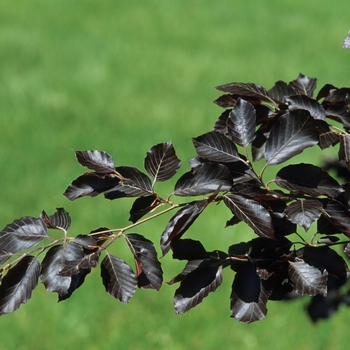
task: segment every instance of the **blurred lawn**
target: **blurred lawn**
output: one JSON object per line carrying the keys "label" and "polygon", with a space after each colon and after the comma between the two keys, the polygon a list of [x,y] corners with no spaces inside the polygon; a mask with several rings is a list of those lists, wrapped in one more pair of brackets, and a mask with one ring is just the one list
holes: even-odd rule
{"label": "blurred lawn", "polygon": [[[64,207],[74,219],[70,234],[86,233],[100,226],[121,227],[127,224],[130,200],[108,202],[102,198],[86,198],[70,203],[62,194],[69,183],[84,171],[75,161],[73,150],[96,149],[105,150],[113,156],[117,164],[142,167],[145,153],[153,144],[172,140],[183,165],[181,172],[188,171],[187,159],[195,155],[190,138],[210,130],[221,110],[211,102],[220,95],[213,87],[234,81],[255,82],[269,88],[278,80],[292,81],[300,72],[319,79],[318,88],[327,83],[343,86],[350,86],[349,67],[350,50],[340,48],[350,26],[348,14],[344,0],[324,1],[207,1],[199,0],[155,1],[32,0],[2,1],[0,15],[0,115],[1,135],[0,139],[1,197],[1,227],[24,215],[38,216],[43,208],[50,214],[58,207]],[[68,300],[57,304],[57,296],[47,293],[41,284],[34,292],[32,299],[13,314],[0,317],[1,344],[4,349],[176,349],[339,349],[347,349],[348,337],[344,328],[350,311],[343,308],[331,321],[313,325],[302,311],[306,300],[290,303],[268,303],[269,314],[263,321],[249,325],[241,324],[229,318],[229,298],[232,275],[226,270],[224,284],[198,307],[181,316],[173,314],[172,297],[174,287],[164,286],[160,292],[138,290],[128,306],[117,302],[104,291],[98,271],[93,271],[84,285]],[[209,213],[193,226],[192,236],[199,239],[204,235],[205,245],[224,250],[230,244],[245,238],[244,225],[228,231],[222,229],[230,214],[213,207],[213,215]],[[150,223],[136,230],[157,242],[167,218],[161,218],[155,223]],[[173,264],[167,256],[163,261],[166,281],[178,272],[182,264]],[[116,254],[123,253],[125,249],[116,242]],[[161,188],[169,192],[171,187],[166,185]]]}

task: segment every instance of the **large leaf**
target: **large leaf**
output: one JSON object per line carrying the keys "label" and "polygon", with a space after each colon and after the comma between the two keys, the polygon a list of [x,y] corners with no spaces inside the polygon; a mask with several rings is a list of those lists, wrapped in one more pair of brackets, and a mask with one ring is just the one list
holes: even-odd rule
{"label": "large leaf", "polygon": [[199,261],[195,260],[188,263],[185,269],[187,270],[181,283],[179,288],[175,291],[174,301],[175,313],[180,314],[184,313],[201,303],[206,296],[211,292],[213,292],[222,284],[222,266],[216,263],[216,259],[212,259],[206,260]]}
{"label": "large leaf", "polygon": [[221,164],[209,163],[203,163],[193,168],[190,172],[185,173],[177,182],[175,185],[175,189],[174,194],[178,196],[191,196],[204,195],[218,190],[227,191],[231,189],[232,185],[232,177],[227,167]]}
{"label": "large leaf", "polygon": [[227,122],[227,128],[228,132],[232,139],[232,141],[241,146],[246,147],[254,141],[255,135],[256,117],[256,113],[254,107],[248,102],[240,98],[239,98],[235,106],[230,113]]}
{"label": "large leaf", "polygon": [[103,151],[90,150],[88,151],[76,151],[76,156],[79,163],[84,166],[101,174],[115,173],[115,166],[113,158],[107,153]]}
{"label": "large leaf", "polygon": [[302,152],[305,148],[315,146],[319,141],[319,134],[312,120],[313,119],[307,111],[303,110],[297,110],[288,112],[280,117],[279,121],[271,129],[265,148],[265,157],[268,164],[278,164],[283,162]]}
{"label": "large leaf", "polygon": [[243,97],[251,97],[259,99],[261,101],[271,102],[274,103],[274,102],[270,97],[266,89],[261,86],[257,84],[251,83],[231,83],[219,86],[215,88],[221,91],[226,92]]}
{"label": "large leaf", "polygon": [[201,260],[209,258],[209,254],[204,247],[200,241],[189,239],[180,239],[172,242],[173,259],[184,260]]}
{"label": "large leaf", "polygon": [[223,198],[225,204],[239,219],[243,221],[251,227],[258,236],[266,238],[274,239],[274,229],[271,217],[268,211],[259,203],[251,199],[244,197],[240,195],[232,194],[234,195],[224,195]]}
{"label": "large leaf", "polygon": [[64,298],[69,292],[72,282],[72,276],[62,276],[59,274],[65,267],[66,261],[76,261],[80,260],[84,258],[84,252],[82,248],[77,245],[73,244],[66,244],[54,246],[50,248],[42,262],[42,268],[40,277],[41,281],[49,292],[55,292],[59,294],[59,298]]}
{"label": "large leaf", "polygon": [[335,179],[332,178],[329,174],[318,167],[311,164],[307,164],[301,163],[302,164],[289,165],[281,169],[276,175],[275,181],[277,185],[288,190],[303,193],[315,197],[322,195],[330,197],[335,197],[344,192],[344,190]]}
{"label": "large leaf", "polygon": [[260,320],[266,316],[267,312],[266,303],[271,292],[264,287],[264,282],[258,275],[256,271],[256,266],[253,264],[246,264],[236,273],[232,287],[231,298],[230,296],[232,317],[241,322],[248,323]]}
{"label": "large leaf", "polygon": [[154,178],[154,181],[165,181],[171,178],[176,173],[179,168],[181,164],[180,160],[176,156],[174,148],[171,141],[165,143],[161,143],[157,145],[152,147],[147,153],[144,164],[145,168],[150,175]]}
{"label": "large leaf", "polygon": [[40,262],[36,257],[30,256],[25,256],[13,267],[8,272],[2,280],[0,287],[0,315],[11,313],[18,309],[20,305],[27,302],[31,297],[32,291],[37,287],[40,270]]}
{"label": "large leaf", "polygon": [[303,227],[307,232],[311,225],[311,224],[317,220],[321,216],[323,209],[323,207],[320,201],[312,199],[301,199],[292,203],[286,208],[285,213],[287,217],[291,222]]}
{"label": "large leaf", "polygon": [[307,96],[303,95],[296,95],[292,96],[286,96],[285,99],[287,103],[288,101],[289,106],[289,110],[303,109],[308,111],[312,117],[313,116],[316,119],[324,120],[326,116],[324,108],[315,100]]}
{"label": "large leaf", "polygon": [[298,91],[300,94],[305,95],[311,98],[316,87],[317,78],[310,78],[300,73],[297,79],[294,80],[289,83],[289,86]]}
{"label": "large leaf", "polygon": [[194,145],[199,156],[210,161],[227,163],[239,161],[241,160],[236,145],[224,135],[216,131],[212,131],[192,139]]}
{"label": "large leaf", "polygon": [[39,244],[43,239],[47,237],[47,228],[44,222],[41,218],[35,218],[26,216],[16,220],[12,223],[7,225],[0,233],[0,249],[9,253],[14,253],[30,248]]}
{"label": "large leaf", "polygon": [[152,183],[148,176],[135,167],[126,166],[122,166],[116,168],[120,176],[120,181],[115,187],[104,192],[105,198],[109,199],[113,199],[125,197],[136,197],[149,195],[153,194],[153,188]]}
{"label": "large leaf", "polygon": [[295,292],[302,295],[307,294],[311,296],[318,294],[325,296],[327,295],[327,285],[328,273],[324,268],[312,266],[307,263],[300,261],[294,262],[289,262],[288,270],[290,281],[293,286]]}
{"label": "large leaf", "polygon": [[183,207],[177,211],[175,215],[171,218],[161,236],[161,248],[164,256],[168,252],[170,248],[170,244],[172,241],[180,239],[181,237],[189,228],[208,205],[208,199],[202,199],[204,200],[195,201],[188,203]]}
{"label": "large leaf", "polygon": [[156,250],[154,246],[153,242],[147,239],[141,235],[135,233],[131,233],[125,235],[130,248],[134,256],[137,269],[138,286],[142,288],[153,288],[159,290],[162,284],[163,278],[163,272],[160,263],[158,259]]}
{"label": "large leaf", "polygon": [[61,230],[66,233],[70,227],[71,223],[71,219],[68,213],[63,209],[65,208],[57,208],[57,210],[53,215],[49,216],[47,215],[45,211],[42,211],[41,216],[40,214],[41,219],[45,222],[46,226],[51,229],[56,229]]}
{"label": "large leaf", "polygon": [[124,303],[128,303],[134,294],[136,290],[137,284],[137,280],[135,275],[130,266],[126,262],[121,259],[107,253],[106,257],[105,257],[101,263],[101,276],[106,290],[110,295]]}

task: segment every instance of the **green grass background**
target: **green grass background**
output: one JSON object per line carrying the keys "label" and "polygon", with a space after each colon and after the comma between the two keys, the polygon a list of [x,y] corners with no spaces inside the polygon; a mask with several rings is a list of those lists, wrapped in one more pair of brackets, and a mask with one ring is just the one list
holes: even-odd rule
{"label": "green grass background", "polygon": [[[222,110],[211,102],[220,95],[215,86],[235,81],[258,83],[269,89],[277,80],[291,81],[301,73],[318,78],[318,88],[327,82],[340,86],[350,86],[349,66],[350,50],[342,49],[342,43],[350,27],[348,8],[345,0],[291,1],[176,0],[172,1],[18,0],[0,2],[0,131],[1,206],[0,223],[1,227],[24,215],[38,216],[42,209],[52,214],[56,207],[63,207],[71,214],[73,222],[70,234],[86,233],[100,226],[121,227],[126,226],[131,200],[107,201],[102,198],[86,198],[70,203],[62,194],[69,183],[84,171],[76,162],[73,150],[97,149],[106,151],[113,156],[117,165],[133,165],[142,168],[146,151],[156,143],[172,140],[183,165],[180,173],[189,170],[187,160],[195,155],[190,139],[211,129]],[[346,349],[348,344],[347,323],[350,311],[343,307],[337,315],[328,321],[313,325],[303,311],[307,299],[289,303],[268,303],[269,315],[262,321],[249,325],[241,324],[229,317],[229,298],[232,276],[230,271],[224,271],[224,284],[200,305],[185,315],[174,315],[172,298],[175,288],[164,285],[160,292],[138,290],[129,305],[122,304],[106,294],[97,269],[90,274],[85,283],[69,300],[57,304],[57,295],[47,293],[41,284],[35,289],[31,300],[14,313],[0,317],[0,345],[5,349],[183,349]],[[222,229],[230,214],[219,207],[212,209],[193,226],[191,237],[203,240],[207,248],[226,250],[228,245],[250,237],[243,224],[231,229]],[[134,230],[157,241],[166,223],[167,217]],[[170,280],[183,266],[166,257],[162,260],[166,280]],[[127,256],[123,242],[115,242],[114,254]],[[159,186],[166,196],[172,185]],[[310,157],[318,157],[319,149],[308,153]]]}

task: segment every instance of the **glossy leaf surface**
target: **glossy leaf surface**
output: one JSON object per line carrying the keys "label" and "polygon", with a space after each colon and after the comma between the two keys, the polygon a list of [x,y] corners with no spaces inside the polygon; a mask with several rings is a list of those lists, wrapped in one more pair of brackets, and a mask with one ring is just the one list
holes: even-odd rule
{"label": "glossy leaf surface", "polygon": [[179,168],[181,164],[180,160],[176,156],[174,148],[171,141],[166,143],[162,143],[152,147],[148,152],[144,162],[145,168],[149,174],[153,177],[154,181],[165,181],[173,177]]}

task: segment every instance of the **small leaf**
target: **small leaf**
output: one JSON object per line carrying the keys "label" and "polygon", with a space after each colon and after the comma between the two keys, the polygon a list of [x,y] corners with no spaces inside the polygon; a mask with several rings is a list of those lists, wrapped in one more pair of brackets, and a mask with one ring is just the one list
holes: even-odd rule
{"label": "small leaf", "polygon": [[323,210],[323,206],[318,200],[308,199],[302,199],[294,202],[289,205],[288,206],[285,211],[287,217],[291,222],[303,227],[307,232],[311,225],[311,224],[317,220],[321,215]]}
{"label": "small leaf", "polygon": [[256,271],[256,266],[253,264],[246,264],[236,273],[232,287],[231,298],[230,296],[231,306],[231,311],[232,317],[241,322],[248,323],[260,320],[266,316],[267,312],[266,304],[271,293],[271,291],[265,288],[264,283],[258,275]]}
{"label": "small leaf", "polygon": [[317,129],[319,133],[319,145],[322,150],[339,143],[339,140],[340,136],[335,132],[331,130],[327,122],[320,120],[315,120],[314,122]]}
{"label": "small leaf", "polygon": [[79,163],[84,166],[101,174],[115,173],[115,167],[113,158],[107,153],[103,151],[90,150],[88,151],[76,151],[76,156]]}
{"label": "small leaf", "polygon": [[141,273],[148,282],[147,284],[142,284],[141,287],[139,282],[139,287],[146,288],[153,288],[159,290],[161,287],[163,279],[163,272],[159,261],[157,255],[153,242],[147,239],[141,235],[135,233],[131,234],[126,234],[125,236],[139,268],[138,278]]}
{"label": "small leaf", "polygon": [[57,208],[57,212],[50,216],[47,215],[45,211],[42,211],[40,218],[45,222],[46,226],[50,229],[56,229],[64,231],[66,233],[70,227],[71,223],[71,219],[68,213],[63,209],[65,208]]}
{"label": "small leaf", "polygon": [[297,110],[288,112],[280,117],[279,121],[271,129],[265,148],[265,157],[268,164],[272,165],[281,163],[302,152],[306,148],[316,145],[319,141],[319,134],[312,120],[312,118],[307,111],[301,110]]}
{"label": "small leaf", "polygon": [[8,272],[3,279],[0,288],[0,315],[11,313],[18,309],[20,305],[27,302],[31,297],[32,291],[37,287],[40,270],[40,262],[36,257],[30,256],[25,256],[12,268]]}
{"label": "small leaf", "polygon": [[255,135],[256,117],[256,113],[254,107],[248,102],[240,98],[237,101],[237,103],[230,113],[227,122],[227,126],[228,132],[231,137],[233,142],[241,146],[246,147],[254,141]]}
{"label": "small leaf", "polygon": [[232,141],[222,134],[215,131],[211,131],[196,138],[192,139],[194,145],[199,156],[210,161],[227,163],[234,162],[242,160],[241,159],[238,153],[236,145]]}
{"label": "small leaf", "polygon": [[325,111],[323,107],[315,100],[307,96],[303,95],[296,95],[292,96],[286,96],[285,99],[287,103],[288,101],[289,106],[289,110],[293,110],[302,109],[308,111],[312,117],[313,116],[316,119],[324,120],[326,117]]}
{"label": "small leaf", "polygon": [[296,79],[289,83],[289,86],[298,91],[300,94],[305,95],[311,98],[316,87],[317,78],[310,78],[300,73],[297,79]]}
{"label": "small leaf", "polygon": [[247,225],[251,227],[257,235],[261,237],[273,239],[274,237],[274,230],[271,217],[268,211],[259,203],[251,199],[243,197],[242,195],[224,195],[223,198],[225,204],[240,220],[244,221]]}
{"label": "small leaf", "polygon": [[294,288],[295,292],[302,295],[307,294],[311,296],[318,294],[325,296],[327,295],[327,284],[328,274],[326,270],[315,267],[301,261],[295,262],[289,262],[288,270],[290,281]]}
{"label": "small leaf", "polygon": [[181,237],[189,228],[208,205],[208,199],[202,199],[204,200],[195,201],[188,203],[177,212],[170,220],[161,236],[161,248],[164,256],[168,252],[170,248],[170,244],[172,241],[180,239]]}
{"label": "small leaf", "polygon": [[107,253],[101,264],[101,276],[105,287],[107,292],[113,297],[119,300],[124,303],[128,303],[131,298],[134,294],[136,290],[137,284],[137,280],[135,275],[130,266],[126,262],[121,259]]}
{"label": "small leaf", "polygon": [[5,251],[9,253],[15,253],[35,246],[39,244],[43,239],[47,237],[47,228],[44,222],[41,218],[35,218],[26,216],[16,220],[12,223],[7,225],[0,233],[0,249]]}
{"label": "small leaf", "polygon": [[191,196],[204,195],[213,192],[217,191],[219,189],[222,191],[227,191],[231,189],[232,185],[232,177],[227,167],[221,164],[207,163],[202,163],[194,168],[189,172],[184,174],[177,182],[175,186],[174,194],[178,196]]}
{"label": "small leaf", "polygon": [[173,177],[180,167],[181,163],[177,157],[173,146],[171,141],[165,143],[161,143],[157,145],[152,147],[147,153],[144,165],[147,172],[155,179],[153,180],[158,182],[165,181]]}

